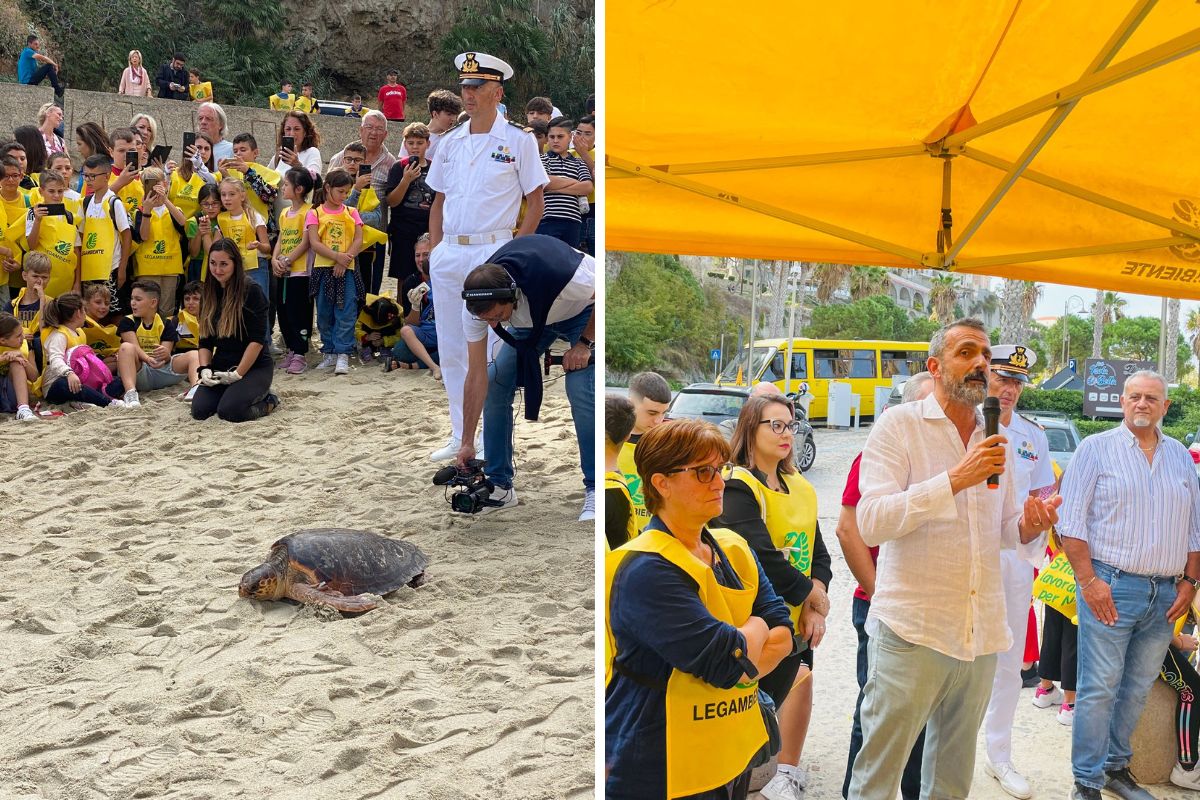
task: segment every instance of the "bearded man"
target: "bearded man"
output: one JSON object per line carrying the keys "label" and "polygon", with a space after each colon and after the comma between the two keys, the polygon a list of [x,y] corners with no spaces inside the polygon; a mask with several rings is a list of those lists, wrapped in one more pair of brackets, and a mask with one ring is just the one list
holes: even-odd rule
{"label": "bearded man", "polygon": [[[891,800],[895,797],[908,756],[922,728],[926,728],[921,797],[968,798],[973,773],[977,735],[991,692],[997,654],[1011,647],[1000,570],[1001,543],[1029,542],[1056,522],[1060,498],[1019,497],[1012,480],[1013,458],[1004,435],[985,436],[984,418],[977,408],[987,393],[991,351],[986,329],[978,319],[959,319],[933,334],[927,364],[935,389],[925,400],[895,407],[877,419],[865,446],[860,469],[861,498],[856,515],[863,542],[880,548],[875,593],[867,619],[869,673],[861,709],[863,744],[854,765],[849,796],[858,800]],[[1000,474],[999,488],[990,491],[985,482],[992,474]]]}

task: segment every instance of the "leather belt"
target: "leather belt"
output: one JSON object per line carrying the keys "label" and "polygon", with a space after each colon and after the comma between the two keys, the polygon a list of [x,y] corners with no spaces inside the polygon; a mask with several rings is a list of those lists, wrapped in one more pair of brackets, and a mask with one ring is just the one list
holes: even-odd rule
{"label": "leather belt", "polygon": [[514,237],[511,230],[501,230],[483,233],[450,235],[445,236],[444,240],[452,244],[461,245],[475,245],[488,244],[510,240]]}

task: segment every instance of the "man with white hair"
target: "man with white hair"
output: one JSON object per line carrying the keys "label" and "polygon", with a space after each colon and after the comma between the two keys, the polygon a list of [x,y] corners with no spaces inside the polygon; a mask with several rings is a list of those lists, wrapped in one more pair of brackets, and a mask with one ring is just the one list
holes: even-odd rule
{"label": "man with white hair", "polygon": [[1137,371],[1126,380],[1121,398],[1124,421],[1116,428],[1083,439],[1062,479],[1062,521],[1057,529],[1076,576],[1078,619],[1078,684],[1072,735],[1073,800],[1101,800],[1101,790],[1124,800],[1152,800],[1153,796],[1137,784],[1129,772],[1132,736],[1173,635],[1172,623],[1188,611],[1200,582],[1200,491],[1191,457],[1183,444],[1162,434],[1159,426],[1170,404],[1165,378],[1153,371]]}
{"label": "man with white hair", "polygon": [[[368,206],[377,213],[369,223],[378,230],[387,231],[389,206],[385,201],[387,193],[386,187],[389,171],[397,159],[386,147],[385,142],[388,130],[388,120],[380,110],[370,110],[361,118],[359,138],[366,152],[362,163],[371,166],[369,189],[377,194],[378,204],[373,203]],[[359,268],[364,278],[371,278],[366,291],[379,294],[385,262],[385,246],[377,246],[372,250],[359,256]],[[343,166],[345,148],[329,159],[328,170]],[[366,206],[360,198],[356,206],[362,212]]]}
{"label": "man with white hair", "polygon": [[224,139],[227,126],[227,117],[222,107],[214,102],[202,103],[197,111],[197,125],[199,132],[210,138],[213,142],[212,151],[214,163],[234,157],[232,142]]}

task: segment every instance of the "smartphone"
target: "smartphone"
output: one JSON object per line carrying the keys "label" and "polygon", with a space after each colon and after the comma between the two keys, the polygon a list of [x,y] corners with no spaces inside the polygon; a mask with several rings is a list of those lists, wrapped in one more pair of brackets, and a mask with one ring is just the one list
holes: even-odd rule
{"label": "smartphone", "polygon": [[281,139],[281,148],[295,152],[295,141],[294,137],[288,136],[283,136]]}
{"label": "smartphone", "polygon": [[125,168],[136,171],[138,168],[139,157],[137,151],[133,149],[126,151],[126,157]]}
{"label": "smartphone", "polygon": [[43,205],[47,210],[47,216],[66,216],[66,209],[64,203],[44,203]]}
{"label": "smartphone", "polygon": [[372,170],[371,165],[367,164],[360,164],[358,168],[358,176],[369,175]]}
{"label": "smartphone", "polygon": [[172,146],[159,145],[154,147],[151,152],[150,159],[151,162],[158,161],[165,164],[169,157],[172,150]]}
{"label": "smartphone", "polygon": [[184,132],[183,137],[183,147],[185,151],[190,147],[194,147],[196,142],[196,132]]}

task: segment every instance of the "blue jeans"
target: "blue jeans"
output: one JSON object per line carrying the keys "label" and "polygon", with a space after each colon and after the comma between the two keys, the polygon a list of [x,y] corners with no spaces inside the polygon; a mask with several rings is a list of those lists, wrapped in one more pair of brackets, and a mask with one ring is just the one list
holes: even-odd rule
{"label": "blue jeans", "polygon": [[[849,798],[849,790],[854,763],[862,745],[861,707],[864,695],[863,690],[868,680],[868,650],[869,636],[865,628],[867,616],[870,608],[870,601],[855,597],[852,602],[852,623],[856,629],[858,641],[857,656],[857,678],[859,690],[854,712],[846,772],[842,789],[843,798]],[[904,800],[916,800],[920,797],[922,760],[926,730],[922,729],[910,753],[901,778],[901,794]]]}
{"label": "blue jeans", "polygon": [[1132,755],[1130,740],[1144,707],[1150,689],[1158,675],[1172,637],[1173,627],[1165,615],[1176,597],[1173,576],[1143,576],[1124,572],[1097,560],[1091,560],[1097,579],[1109,584],[1118,619],[1112,627],[1100,622],[1081,598],[1078,607],[1078,686],[1072,734],[1072,770],[1077,783],[1100,790],[1107,780],[1105,772],[1127,768]]}
{"label": "blue jeans", "polygon": [[336,307],[324,290],[318,292],[316,298],[317,320],[322,342],[321,350],[322,354],[351,354],[354,350],[355,338],[354,333],[358,312],[358,307],[352,275],[348,272],[340,279],[348,282],[344,291],[344,298],[341,307]]}
{"label": "blue jeans", "polygon": [[[515,349],[504,343],[489,370],[489,383],[483,411],[487,477],[497,486],[507,488],[512,486],[514,472],[513,461],[513,406],[516,390],[517,358]],[[595,366],[590,366],[566,373],[565,384],[580,451],[580,462],[586,489],[594,489],[594,440]],[[589,308],[570,319],[546,325],[538,344],[538,352],[544,354],[556,339],[561,338],[573,344],[578,341],[593,313],[593,309]],[[530,337],[532,329],[514,328],[510,331],[515,340],[522,341]]]}
{"label": "blue jeans", "polygon": [[[413,364],[419,369],[426,369],[425,364],[419,360],[403,339],[401,339],[393,346],[392,355],[395,360],[404,363]],[[436,364],[440,364],[436,343],[436,339],[433,345],[428,345],[422,342],[432,361]]]}
{"label": "blue jeans", "polygon": [[30,78],[28,85],[39,85],[43,80],[48,78],[56,95],[62,95],[63,89],[58,78],[57,70],[53,65],[47,64],[41,64]]}
{"label": "blue jeans", "polygon": [[270,275],[269,262],[267,262],[268,266],[264,268],[264,260],[260,258],[258,268],[246,270],[246,277],[261,287],[266,297],[270,298]]}
{"label": "blue jeans", "polygon": [[551,236],[560,240],[574,248],[579,249],[582,235],[582,222],[558,217],[546,217],[541,220],[535,233]]}

